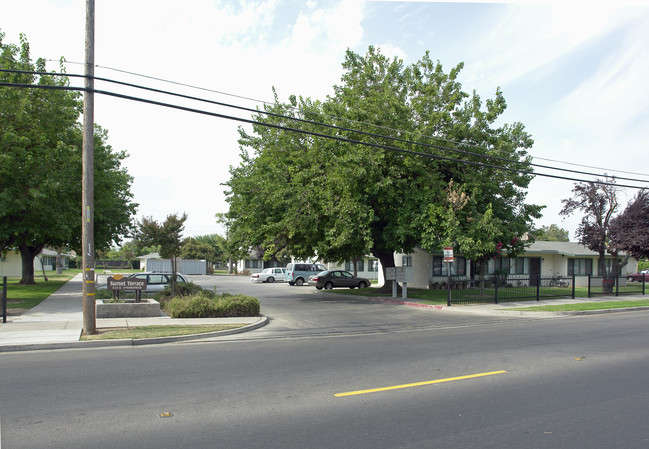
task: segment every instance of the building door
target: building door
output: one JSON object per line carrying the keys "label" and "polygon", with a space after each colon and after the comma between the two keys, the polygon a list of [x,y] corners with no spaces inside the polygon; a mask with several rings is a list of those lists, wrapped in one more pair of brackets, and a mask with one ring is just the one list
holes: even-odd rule
{"label": "building door", "polygon": [[534,257],[530,259],[530,283],[534,286],[538,285],[539,280],[541,276],[541,257]]}

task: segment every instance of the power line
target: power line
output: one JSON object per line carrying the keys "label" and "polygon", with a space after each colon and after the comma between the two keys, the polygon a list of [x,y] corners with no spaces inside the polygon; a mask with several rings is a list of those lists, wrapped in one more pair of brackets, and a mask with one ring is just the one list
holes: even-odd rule
{"label": "power line", "polygon": [[[394,147],[368,142],[361,141],[283,126],[246,119],[189,107],[172,104],[103,90],[94,89],[93,92],[99,94],[174,109],[255,125],[287,131],[349,143],[423,157],[436,160],[441,160],[477,166],[483,168],[489,168],[522,174],[529,176],[537,176],[586,183],[593,183],[635,189],[643,189],[643,187],[606,182],[598,180],[587,180],[534,172],[530,171],[472,161],[457,159]],[[0,82],[0,86],[6,87],[29,88],[52,90],[85,91],[87,89],[78,87],[43,85],[21,84]]]}
{"label": "power line", "polygon": [[[399,138],[372,133],[364,131],[327,124],[284,115],[211,100],[207,99],[149,87],[101,77],[92,77],[97,80],[152,92],[206,103],[275,117],[307,124],[329,128],[338,131],[346,131],[375,138],[386,139],[411,145],[416,145],[473,156],[480,158],[486,158],[513,164],[524,164],[541,168],[590,176],[603,176],[598,174],[532,163],[486,154],[471,152],[464,150],[449,148],[422,142],[417,142]],[[75,78],[84,78],[85,75],[50,72],[34,72],[11,69],[0,69],[0,72],[19,73],[54,76],[66,76]],[[649,182],[649,181],[640,179],[621,177],[615,177],[618,179],[635,182]],[[532,175],[538,172],[521,170],[520,172]]]}
{"label": "power line", "polygon": [[[250,101],[267,105],[273,105],[274,103],[267,101],[193,85],[121,69],[106,66],[96,65],[96,67],[107,70],[166,83],[198,90]],[[358,125],[369,126],[382,130],[408,134],[414,136],[433,139],[444,142],[485,150],[488,149],[482,146],[464,142],[460,142],[453,140],[437,136],[428,136],[423,134],[410,131],[404,131],[380,125],[319,113],[326,117],[342,120]],[[529,155],[534,159],[541,160],[597,170],[621,173],[640,176],[649,176],[648,174],[600,167],[545,158]],[[596,176],[600,175],[585,172],[575,171],[537,164],[531,164],[542,168],[546,168],[561,171],[565,171]],[[63,61],[63,63],[72,64],[83,65],[83,63],[77,62]],[[630,178],[615,177],[621,179],[636,181]],[[62,62],[59,60],[47,59],[47,61]],[[648,182],[645,180],[637,180],[640,182]],[[449,149],[453,151],[463,151],[457,150]],[[494,158],[496,156],[486,156]]]}

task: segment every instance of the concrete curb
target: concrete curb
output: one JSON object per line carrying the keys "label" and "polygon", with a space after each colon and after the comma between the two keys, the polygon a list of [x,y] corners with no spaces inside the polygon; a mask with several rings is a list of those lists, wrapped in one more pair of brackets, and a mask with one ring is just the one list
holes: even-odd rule
{"label": "concrete curb", "polygon": [[99,340],[82,341],[59,343],[49,343],[18,345],[12,345],[0,346],[0,352],[13,352],[39,350],[90,348],[125,346],[138,346],[158,344],[196,340],[236,334],[251,331],[262,327],[268,323],[268,317],[261,315],[257,322],[238,328],[221,331],[184,335],[174,336],[139,339]]}

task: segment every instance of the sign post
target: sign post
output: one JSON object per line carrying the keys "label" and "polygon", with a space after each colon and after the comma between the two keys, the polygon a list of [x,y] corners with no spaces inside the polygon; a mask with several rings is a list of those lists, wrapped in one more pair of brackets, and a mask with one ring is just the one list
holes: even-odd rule
{"label": "sign post", "polygon": [[454,261],[453,248],[451,247],[443,247],[444,257],[444,262],[447,268],[447,277],[448,275],[447,284],[447,306],[451,306],[451,265]]}

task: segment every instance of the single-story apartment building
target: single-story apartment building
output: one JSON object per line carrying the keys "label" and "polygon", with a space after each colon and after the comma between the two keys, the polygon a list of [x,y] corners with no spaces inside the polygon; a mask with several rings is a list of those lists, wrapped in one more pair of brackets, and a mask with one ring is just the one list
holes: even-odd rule
{"label": "single-story apartment building", "polygon": [[[22,276],[22,260],[19,250],[10,250],[0,256],[0,276]],[[44,248],[39,255],[34,258],[34,271],[36,274],[43,271],[50,271],[56,269],[56,265],[57,251],[48,248]],[[63,251],[60,256],[60,262],[64,270],[69,268],[70,259],[75,255]]]}
{"label": "single-story apartment building", "polygon": [[[509,258],[505,255],[494,258],[489,261],[487,267],[487,275],[503,274],[538,277],[567,276],[576,275],[575,286],[586,286],[588,281],[588,275],[600,276],[598,262],[598,254],[577,242],[537,241],[526,248],[525,253],[515,258]],[[436,283],[446,282],[448,278],[448,264],[443,262],[443,253],[430,253],[417,248],[412,254],[396,254],[395,259],[396,266],[409,266],[413,267],[415,283],[408,285],[414,288],[427,288]],[[454,262],[450,265],[451,277],[465,278],[477,277],[479,268],[476,263],[456,253],[454,257]],[[638,264],[635,258],[630,257],[627,265],[622,268],[622,275],[636,272]],[[606,260],[608,265],[612,264],[613,257],[607,254]]]}
{"label": "single-story apartment building", "polygon": [[[576,286],[587,286],[588,275],[598,276],[598,254],[577,242],[537,241],[527,247],[524,255],[514,258],[509,258],[505,255],[489,260],[487,267],[487,274],[507,273],[513,275],[540,277],[564,276],[576,276]],[[395,266],[413,267],[414,281],[409,287],[426,289],[437,283],[446,282],[448,278],[447,265],[444,261],[443,253],[430,253],[418,248],[411,254],[395,254]],[[366,256],[356,262],[357,275],[375,280],[380,284],[384,283],[383,272],[379,260],[372,256]],[[479,268],[476,263],[455,252],[454,261],[450,266],[452,277],[464,278],[477,277]],[[259,260],[252,254],[247,258],[238,262],[239,273],[245,269],[254,274],[266,268],[284,266],[276,262]],[[353,262],[349,262],[323,264],[330,269],[341,269],[354,272]],[[637,272],[637,260],[631,256],[621,275]],[[292,260],[292,262],[317,262],[317,260]],[[613,257],[607,254],[607,265],[612,262]]]}

